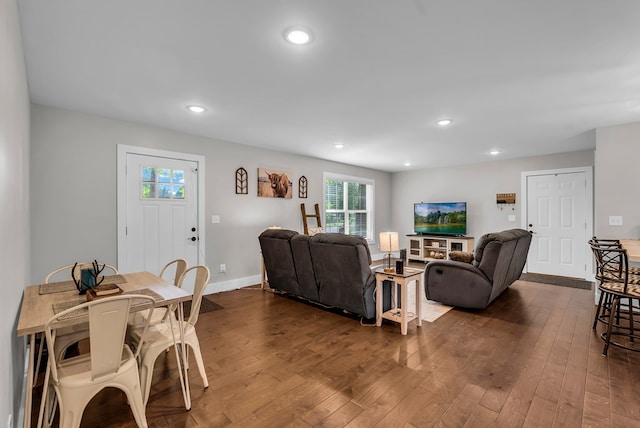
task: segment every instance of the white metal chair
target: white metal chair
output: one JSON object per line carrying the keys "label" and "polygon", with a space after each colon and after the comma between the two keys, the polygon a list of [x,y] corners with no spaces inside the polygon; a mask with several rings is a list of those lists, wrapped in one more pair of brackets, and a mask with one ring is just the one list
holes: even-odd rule
{"label": "white metal chair", "polygon": [[[58,339],[56,342],[57,348],[52,351],[59,355],[64,355],[70,346],[88,337],[88,326],[86,323],[58,330]],[[92,269],[94,265],[90,262],[63,266],[52,271],[45,277],[44,283],[49,284],[52,280],[59,279],[65,281],[81,277],[81,271],[85,269]],[[35,373],[39,372],[45,340],[41,339],[36,362]],[[117,275],[118,271],[114,266],[106,264],[103,266],[110,271],[113,275]],[[34,387],[37,381],[37,376],[34,376]]]}
{"label": "white metal chair", "polygon": [[[57,276],[61,275],[65,272],[67,273],[61,280],[71,280],[74,274],[76,278],[80,278],[80,272],[84,269],[92,269],[94,265],[90,262],[87,263],[80,263],[72,265],[67,265],[56,269],[48,274],[45,278],[44,283],[50,283]],[[113,275],[118,274],[117,269],[113,266],[108,264],[104,264],[105,268],[111,271]],[[72,276],[72,270],[75,265],[75,271]]]}
{"label": "white metal chair", "polygon": [[[188,268],[188,262],[184,259],[179,258],[169,262],[161,269],[159,276],[163,279],[171,282],[180,288],[179,280],[180,278]],[[175,306],[168,308],[164,307],[156,308],[150,321],[152,325],[166,320],[169,313],[173,313],[175,310]],[[135,328],[138,324],[142,324],[148,315],[147,311],[142,311],[131,314],[129,321],[130,326]]]}
{"label": "white metal chair", "polygon": [[164,279],[169,280],[171,278],[174,285],[178,285],[178,282],[183,273],[187,270],[188,266],[188,262],[184,259],[179,258],[169,262],[164,266],[160,272],[159,276]]}
{"label": "white metal chair", "polygon": [[[54,353],[49,353],[49,362],[44,389],[55,390],[55,395],[49,391],[46,405],[47,423],[51,422],[57,400],[60,411],[60,428],[79,427],[84,409],[90,400],[104,388],[113,387],[121,389],[126,395],[137,425],[143,428],[147,425],[137,362],[140,351],[139,341],[136,345],[135,355],[125,342],[127,322],[130,309],[133,304],[141,305],[153,311],[154,299],[148,296],[131,294],[103,298],[84,303],[54,315],[45,325],[45,334],[49,349],[56,349],[56,326],[63,326],[66,318],[78,311],[88,310],[90,339],[90,353],[67,359],[63,359]],[[144,340],[147,324],[140,329],[139,339]]]}
{"label": "white metal chair", "polygon": [[[179,279],[177,286],[181,287],[186,278],[194,278],[194,291],[190,314],[188,320],[182,322],[182,326],[172,316],[162,322],[149,325],[147,334],[141,345],[140,358],[140,366],[141,386],[143,393],[143,399],[145,406],[148,401],[155,362],[158,356],[167,349],[174,345],[174,339],[176,344],[180,344],[180,329],[184,328],[184,343],[190,347],[193,352],[199,372],[205,388],[209,386],[195,328],[198,317],[204,290],[210,279],[210,271],[206,266],[198,265],[187,269]],[[143,331],[138,327],[130,330],[129,334],[134,340],[139,341]],[[176,348],[176,358],[180,358],[178,350]]]}

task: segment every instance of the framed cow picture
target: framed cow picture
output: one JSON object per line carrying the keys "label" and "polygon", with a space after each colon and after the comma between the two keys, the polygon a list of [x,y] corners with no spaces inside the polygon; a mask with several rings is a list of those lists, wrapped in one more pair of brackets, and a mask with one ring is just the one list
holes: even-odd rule
{"label": "framed cow picture", "polygon": [[269,168],[258,168],[258,196],[263,197],[282,198],[291,199],[293,186],[290,179],[291,175],[290,173]]}

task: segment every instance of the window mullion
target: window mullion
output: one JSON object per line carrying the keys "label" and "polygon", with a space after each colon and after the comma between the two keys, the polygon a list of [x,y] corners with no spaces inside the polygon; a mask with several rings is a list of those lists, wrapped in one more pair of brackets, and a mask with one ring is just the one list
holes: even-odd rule
{"label": "window mullion", "polygon": [[344,180],[343,185],[343,199],[344,221],[344,233],[348,235],[350,234],[349,224],[349,220],[348,197],[348,188],[349,182]]}

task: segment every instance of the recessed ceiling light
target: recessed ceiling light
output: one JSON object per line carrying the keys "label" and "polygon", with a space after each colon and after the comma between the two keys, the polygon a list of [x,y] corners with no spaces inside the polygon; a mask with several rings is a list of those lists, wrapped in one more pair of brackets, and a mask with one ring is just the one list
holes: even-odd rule
{"label": "recessed ceiling light", "polygon": [[202,113],[206,111],[207,109],[204,107],[196,105],[190,105],[186,107],[188,110],[194,113]]}
{"label": "recessed ceiling light", "polygon": [[284,33],[284,36],[287,41],[293,44],[299,45],[303,45],[308,44],[312,41],[313,37],[313,33],[307,28],[299,26],[289,27]]}
{"label": "recessed ceiling light", "polygon": [[500,150],[496,149],[494,149],[489,152],[490,154],[495,156],[496,155],[500,154],[501,153]]}
{"label": "recessed ceiling light", "polygon": [[448,119],[443,119],[436,121],[437,125],[442,126],[447,126],[453,123],[453,121],[454,120],[446,118]]}
{"label": "recessed ceiling light", "polygon": [[407,167],[411,166],[411,162],[407,162],[409,161],[405,162],[404,161],[404,166]]}
{"label": "recessed ceiling light", "polygon": [[335,143],[334,146],[337,149],[341,149],[345,147],[344,143]]}

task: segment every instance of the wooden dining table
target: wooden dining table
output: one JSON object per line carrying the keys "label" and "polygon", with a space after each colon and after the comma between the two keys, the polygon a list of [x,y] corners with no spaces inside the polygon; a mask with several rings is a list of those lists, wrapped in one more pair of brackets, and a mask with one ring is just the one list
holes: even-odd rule
{"label": "wooden dining table", "polygon": [[627,255],[630,262],[640,263],[640,239],[621,239],[620,241],[623,248],[627,250]]}
{"label": "wooden dining table", "polygon": [[[35,349],[36,335],[44,332],[47,321],[62,307],[83,303],[86,299],[85,295],[80,295],[75,288],[70,289],[62,283],[59,291],[55,289],[57,283],[32,285],[25,288],[17,329],[17,336],[27,336],[29,344],[29,354],[27,374],[27,381],[25,389],[25,413],[23,426],[27,428],[31,427],[31,417],[33,381],[35,375],[34,370],[36,355]],[[177,304],[177,314],[180,327],[183,325],[183,303],[192,300],[192,294],[172,284],[149,272],[119,274],[124,281],[117,284],[126,294],[148,294],[155,298],[155,306],[166,306]],[[178,364],[184,401],[186,410],[190,410],[191,404],[187,373],[186,354],[184,347],[184,330],[180,328],[181,353],[182,358],[178,358]],[[86,323],[88,318],[84,315],[65,321],[65,325],[72,325]],[[171,322],[174,318],[168,317]]]}

